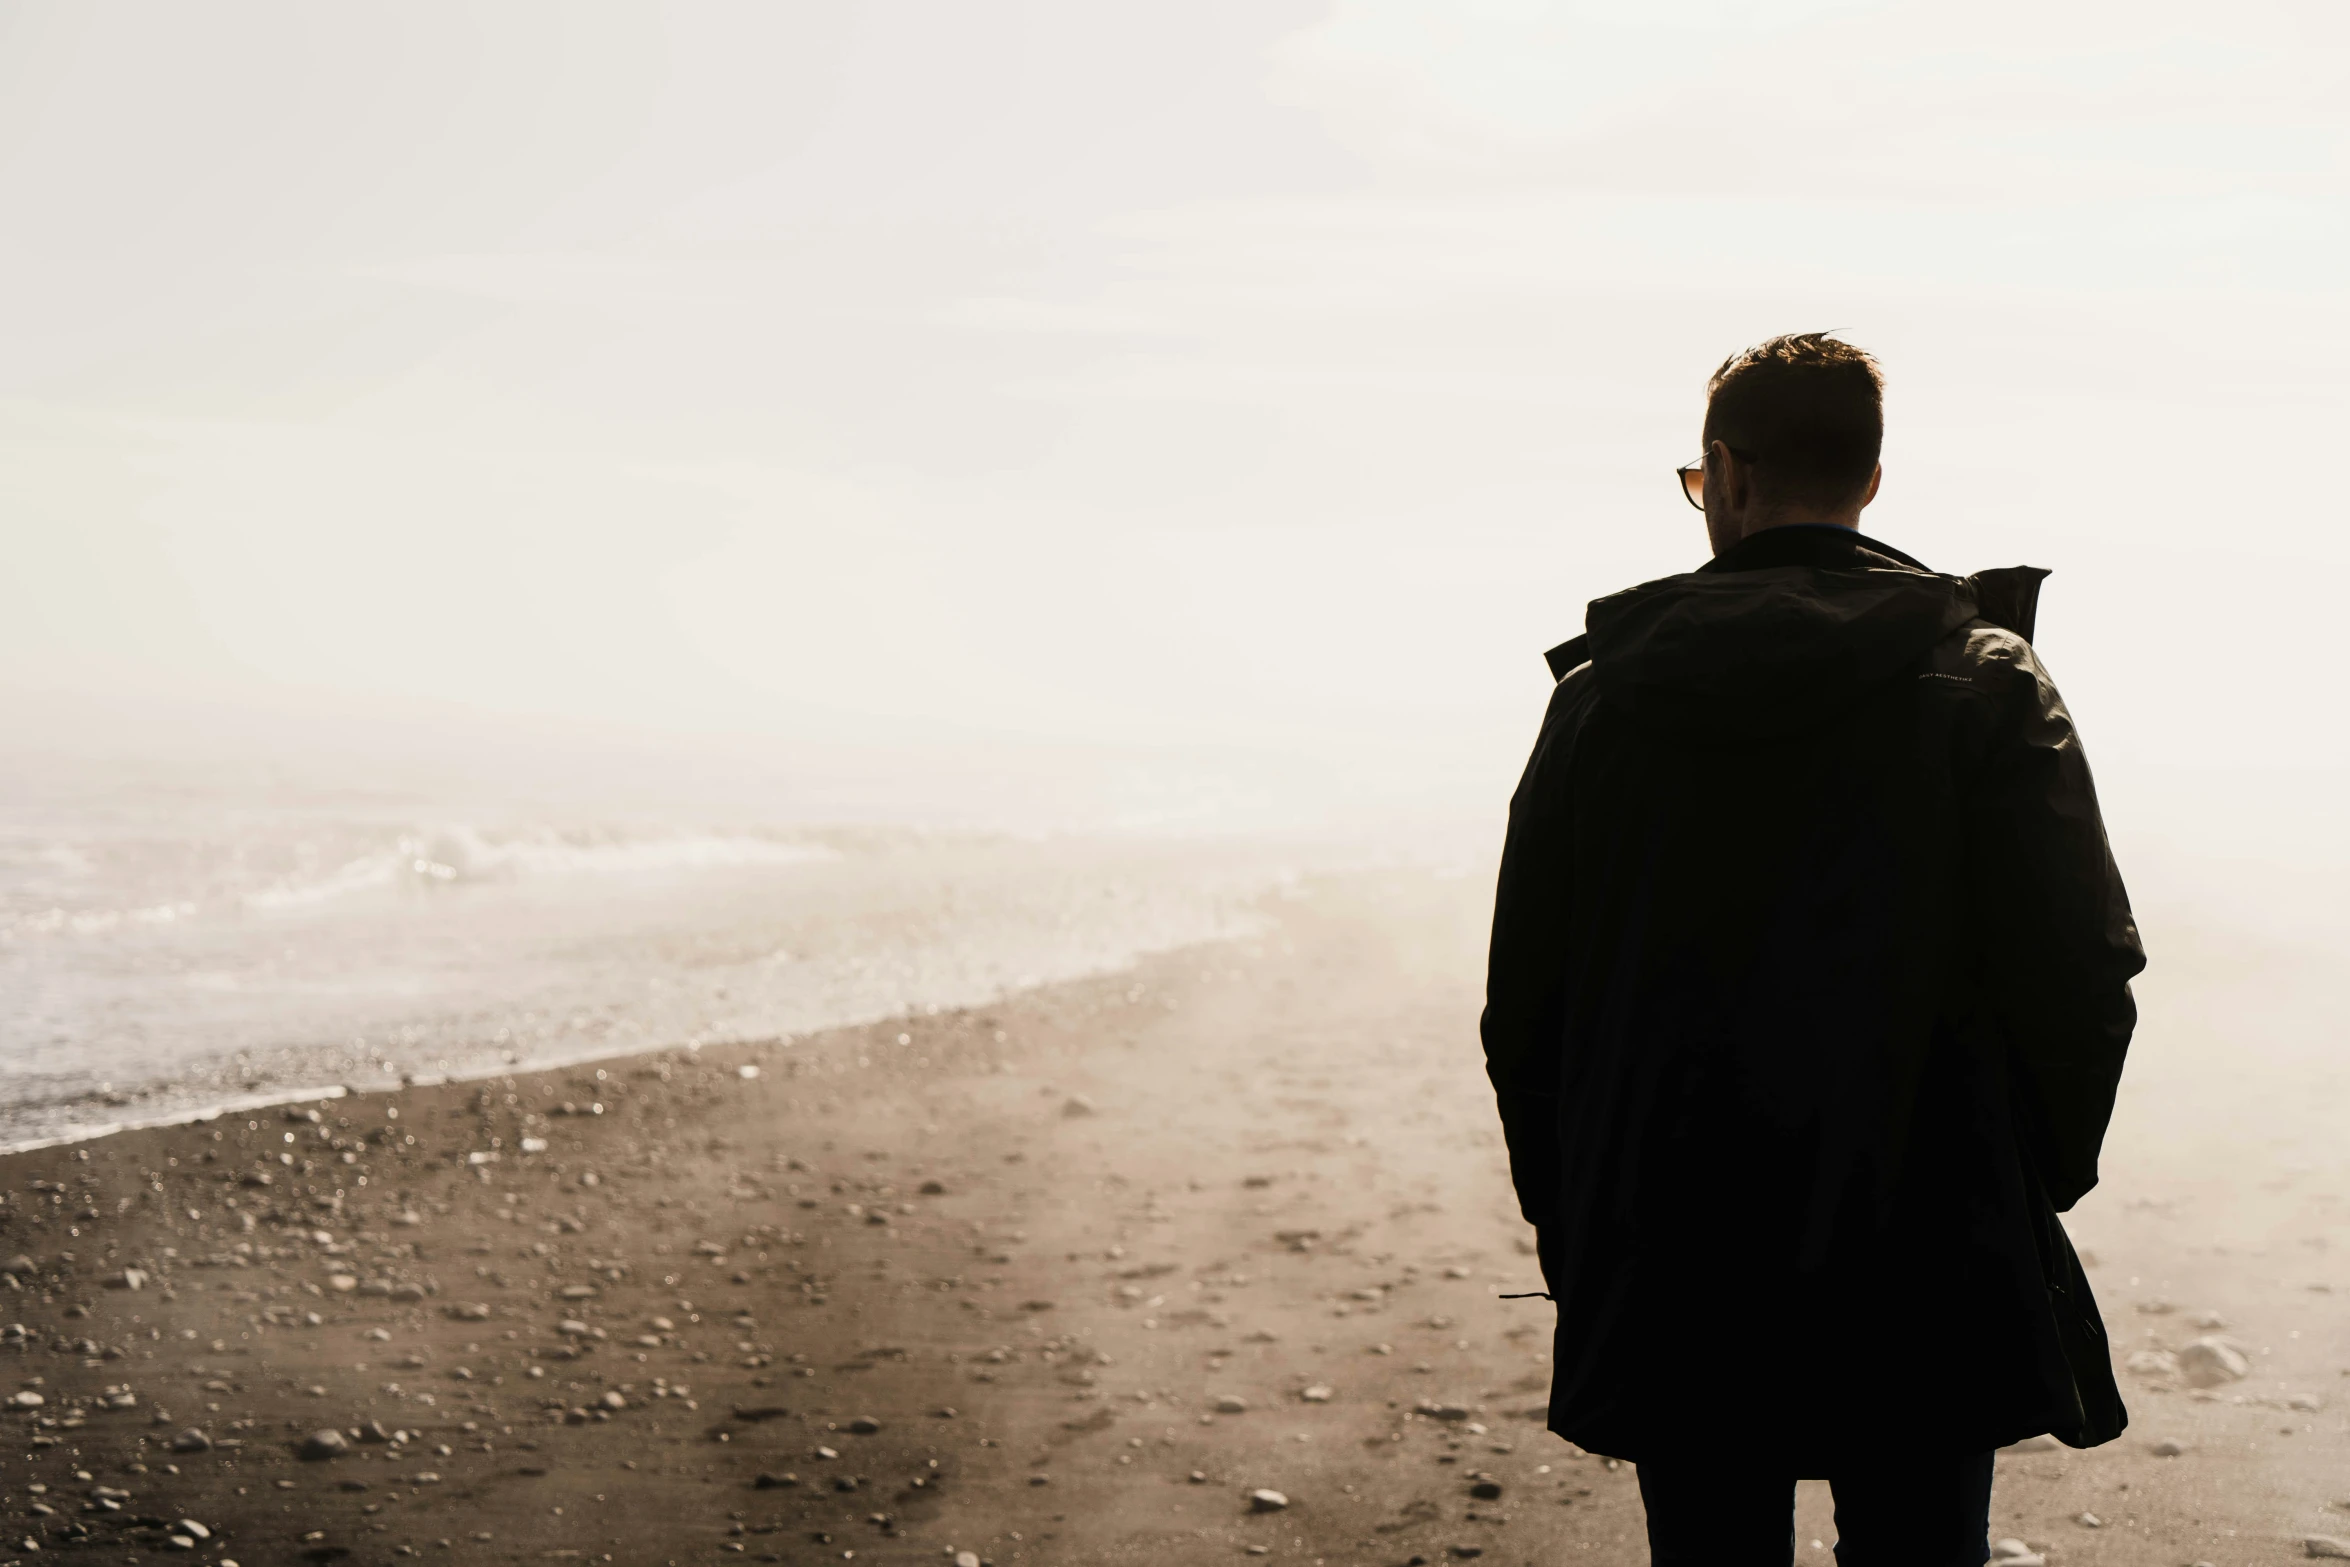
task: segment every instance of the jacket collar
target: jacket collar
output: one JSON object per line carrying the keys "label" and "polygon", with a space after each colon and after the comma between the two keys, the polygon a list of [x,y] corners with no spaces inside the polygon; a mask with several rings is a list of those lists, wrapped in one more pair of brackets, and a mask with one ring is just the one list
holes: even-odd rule
{"label": "jacket collar", "polygon": [[[1898,549],[1854,530],[1834,525],[1789,525],[1759,531],[1696,569],[1703,573],[1718,573],[1792,566],[1809,566],[1827,569],[1884,569],[1926,571],[1930,568]],[[1547,651],[1544,655],[1554,682],[1589,660],[1589,636],[1581,634]],[[2030,608],[2026,607],[2023,633],[2028,639]]]}

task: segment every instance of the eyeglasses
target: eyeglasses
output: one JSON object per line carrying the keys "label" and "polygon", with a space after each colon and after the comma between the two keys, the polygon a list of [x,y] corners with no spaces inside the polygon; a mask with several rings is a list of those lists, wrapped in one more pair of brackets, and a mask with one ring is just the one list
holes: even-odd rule
{"label": "eyeglasses", "polygon": [[[1675,470],[1685,497],[1694,508],[1704,511],[1704,455]],[[1752,461],[1750,455],[1724,445],[1726,450],[1743,461]]]}

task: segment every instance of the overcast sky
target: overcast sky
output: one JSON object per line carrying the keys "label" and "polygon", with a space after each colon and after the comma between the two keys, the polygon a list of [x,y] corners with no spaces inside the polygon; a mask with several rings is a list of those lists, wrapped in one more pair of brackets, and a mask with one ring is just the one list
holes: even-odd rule
{"label": "overcast sky", "polygon": [[2350,243],[2350,13],[2338,4],[1426,0],[979,0],[846,4],[66,4],[0,5],[0,690],[24,726],[136,746],[162,711],[283,716],[456,713],[789,744],[937,740],[1011,775],[1092,744],[1291,759],[1368,796],[1499,806],[1547,695],[1540,650],[1578,630],[1589,597],[1701,562],[1704,532],[1669,473],[1695,453],[1705,374],[1728,351],[1771,332],[1833,326],[1880,354],[1889,377],[1885,489],[1864,526],[1942,568],[2053,566],[2040,642],[2128,809],[2179,811],[2199,772],[2345,765],[2334,609],[2349,556],[2339,485]]}

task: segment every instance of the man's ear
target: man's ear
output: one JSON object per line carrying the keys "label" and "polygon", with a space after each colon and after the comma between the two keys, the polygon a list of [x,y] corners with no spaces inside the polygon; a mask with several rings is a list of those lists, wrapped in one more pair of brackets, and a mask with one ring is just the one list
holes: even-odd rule
{"label": "man's ear", "polygon": [[1859,508],[1866,508],[1876,497],[1880,489],[1883,471],[1881,463],[1874,469],[1865,491],[1859,502]]}
{"label": "man's ear", "polygon": [[1734,455],[1723,441],[1716,440],[1710,444],[1707,456],[1708,465],[1717,467],[1723,478],[1723,497],[1733,515],[1744,515],[1751,503],[1752,473],[1750,467]]}

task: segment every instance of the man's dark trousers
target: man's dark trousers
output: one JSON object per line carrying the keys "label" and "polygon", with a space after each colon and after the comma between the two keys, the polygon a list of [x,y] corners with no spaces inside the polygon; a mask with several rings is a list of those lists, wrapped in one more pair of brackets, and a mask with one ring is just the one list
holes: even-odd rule
{"label": "man's dark trousers", "polygon": [[[1828,1476],[1835,1502],[1837,1567],[1980,1567],[1988,1557],[1988,1516],[1994,1455],[1986,1453],[1926,1461],[1907,1454],[1878,1466],[1854,1464]],[[1655,1458],[1638,1466],[1637,1474],[1647,1515],[1652,1567],[1788,1567],[1796,1555],[1791,1515],[1795,1477],[1734,1457],[1717,1460]]]}

